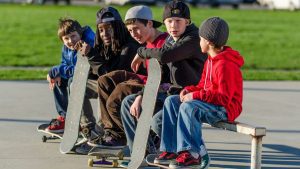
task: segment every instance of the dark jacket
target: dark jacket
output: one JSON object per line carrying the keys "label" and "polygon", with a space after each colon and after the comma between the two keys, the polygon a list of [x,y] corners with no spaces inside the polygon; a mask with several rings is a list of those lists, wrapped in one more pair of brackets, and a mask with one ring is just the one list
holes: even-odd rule
{"label": "dark jacket", "polygon": [[200,76],[202,72],[203,68],[207,55],[202,53],[200,47],[200,43],[199,45],[200,39],[198,33],[198,28],[193,24],[187,26],[185,31],[179,39],[175,42],[171,36],[168,37],[163,47],[161,48],[148,49],[144,47],[140,47],[138,50],[138,54],[143,58],[155,58],[162,63],[167,63],[170,69],[170,77],[171,83],[177,86],[184,87],[190,85],[196,85],[200,79]]}
{"label": "dark jacket", "polygon": [[[129,38],[128,42],[124,45],[122,47],[121,51],[116,54],[115,53],[111,51],[111,48],[107,48],[107,49],[103,46],[99,47],[99,46],[96,47],[91,49],[87,56],[92,69],[92,73],[95,75],[100,76],[106,73],[116,70],[124,70],[132,72],[131,67],[131,63],[133,59],[137,52],[137,50],[141,45],[139,44],[131,38]],[[139,73],[144,74],[145,74],[145,70]]]}

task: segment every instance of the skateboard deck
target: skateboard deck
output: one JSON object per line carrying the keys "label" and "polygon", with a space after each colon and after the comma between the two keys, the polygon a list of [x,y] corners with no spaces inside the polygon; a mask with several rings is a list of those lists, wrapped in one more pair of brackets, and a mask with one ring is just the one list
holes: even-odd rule
{"label": "skateboard deck", "polygon": [[48,124],[42,124],[38,126],[37,131],[48,135],[50,136],[43,135],[42,137],[42,141],[45,142],[48,140],[61,139],[62,139],[62,137],[63,133],[55,133],[44,130],[50,125]]}
{"label": "skateboard deck", "polygon": [[168,165],[156,164],[155,165],[154,160],[157,155],[158,154],[149,154],[148,156],[147,154],[146,160],[147,164],[151,166],[154,166],[166,169],[169,169]]}
{"label": "skateboard deck", "polygon": [[[94,165],[105,166],[118,167],[119,165],[118,160],[123,160],[124,157],[123,148],[109,148],[96,147],[92,148],[88,154],[89,156],[93,156],[97,157],[95,159],[91,158],[88,161],[88,166],[93,167]],[[119,159],[112,159],[114,160],[112,161],[107,161],[108,157],[109,159],[111,157],[115,157]],[[96,159],[100,159],[101,160],[96,160]]]}
{"label": "skateboard deck", "polygon": [[159,62],[155,59],[150,59],[149,62],[149,69],[147,81],[144,92],[143,96],[142,105],[142,109],[143,111],[139,117],[135,135],[132,151],[131,157],[131,161],[129,164],[128,169],[136,169],[140,167],[142,163],[144,158],[148,140],[152,118],[155,109],[155,105],[160,84],[161,76],[161,68]]}
{"label": "skateboard deck", "polygon": [[72,85],[71,84],[71,89],[69,103],[66,116],[65,126],[63,139],[60,145],[60,152],[66,154],[64,153],[68,153],[72,150],[76,143],[78,138],[79,130],[79,126],[81,115],[84,98],[85,93],[86,89],[86,85],[90,66],[86,57],[83,57],[78,54],[77,57],[77,62],[75,68]]}

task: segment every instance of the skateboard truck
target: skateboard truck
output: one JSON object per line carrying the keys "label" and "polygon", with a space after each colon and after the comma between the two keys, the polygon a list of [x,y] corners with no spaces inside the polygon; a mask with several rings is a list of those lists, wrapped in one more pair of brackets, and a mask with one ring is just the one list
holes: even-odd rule
{"label": "skateboard truck", "polygon": [[[118,164],[118,160],[123,160],[124,158],[124,153],[122,149],[106,149],[95,147],[90,151],[89,155],[94,156],[96,157],[94,158],[95,159],[91,158],[88,161],[88,165],[89,167],[93,167],[95,165],[103,165],[115,167],[118,167],[119,163]],[[116,157],[112,159],[112,163],[111,161],[107,161],[108,157],[109,159],[111,157]],[[99,159],[101,160],[96,160]]]}

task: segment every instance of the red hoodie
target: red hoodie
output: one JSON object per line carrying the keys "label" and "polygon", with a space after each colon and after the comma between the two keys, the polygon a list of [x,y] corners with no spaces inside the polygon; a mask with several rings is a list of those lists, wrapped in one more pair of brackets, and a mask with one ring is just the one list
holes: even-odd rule
{"label": "red hoodie", "polygon": [[225,107],[228,117],[228,121],[233,121],[239,116],[242,111],[243,87],[243,81],[242,74],[240,68],[244,63],[244,59],[238,52],[233,50],[229,47],[225,46],[223,51],[213,58],[209,56],[205,63],[201,79],[197,86],[188,86],[184,88],[193,94],[193,99],[197,99],[213,104]]}

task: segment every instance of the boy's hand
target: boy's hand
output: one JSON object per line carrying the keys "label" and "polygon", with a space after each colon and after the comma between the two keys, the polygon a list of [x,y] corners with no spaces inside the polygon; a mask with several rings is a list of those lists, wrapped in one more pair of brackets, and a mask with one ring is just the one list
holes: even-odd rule
{"label": "boy's hand", "polygon": [[143,66],[146,67],[145,62],[146,61],[142,58],[137,54],[136,54],[131,64],[131,69],[136,73],[138,70],[141,64],[142,62],[143,64]]}
{"label": "boy's hand", "polygon": [[49,83],[49,89],[52,90],[53,90],[56,83],[60,86],[61,84],[61,77],[57,77],[53,79],[48,75],[50,74],[47,74],[47,80]]}
{"label": "boy's hand", "polygon": [[183,102],[183,99],[185,95],[189,93],[188,90],[184,89],[180,92],[180,96],[179,94],[180,98],[180,101]]}
{"label": "boy's hand", "polygon": [[85,42],[81,40],[77,42],[74,48],[75,48],[75,50],[79,51],[82,56],[87,56],[87,55],[89,52],[91,48],[91,46]]}
{"label": "boy's hand", "polygon": [[182,100],[180,101],[185,102],[193,100],[193,94],[191,93],[187,93],[189,94],[184,95]]}
{"label": "boy's hand", "polygon": [[140,116],[141,111],[140,113],[141,108],[142,96],[140,95],[138,96],[137,96],[135,100],[131,106],[130,109],[130,114],[138,119]]}

